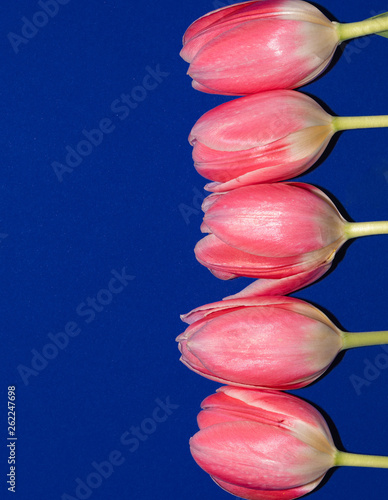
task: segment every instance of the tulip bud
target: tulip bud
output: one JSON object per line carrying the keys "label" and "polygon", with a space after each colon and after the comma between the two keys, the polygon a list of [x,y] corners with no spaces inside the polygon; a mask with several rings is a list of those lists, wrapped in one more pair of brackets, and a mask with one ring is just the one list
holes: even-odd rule
{"label": "tulip bud", "polygon": [[320,413],[308,403],[290,394],[274,391],[264,391],[231,387],[221,387],[217,392],[204,400],[198,418],[199,431],[190,440],[190,449],[193,457],[197,464],[208,473],[217,484],[230,493],[249,500],[273,500],[282,499],[291,500],[306,494],[316,488],[331,467],[342,465],[388,468],[388,457],[357,455],[336,450],[329,428]]}
{"label": "tulip bud", "polygon": [[249,300],[227,301],[218,308],[216,303],[212,311],[203,319],[192,324],[178,338],[182,362],[194,371],[206,377],[219,382],[234,385],[275,389],[296,389],[307,385],[319,377],[330,365],[342,347],[341,331],[322,313],[308,304],[290,297],[265,297]]}
{"label": "tulip bud", "polygon": [[247,499],[275,499],[280,498],[293,499],[312,491],[323,478],[328,469],[335,465],[336,449],[326,423],[318,411],[307,403],[291,395],[279,392],[251,390],[232,387],[222,387],[214,394],[205,399],[201,405],[203,410],[198,417],[198,423],[201,430],[190,439],[190,449],[194,459],[219,485],[231,493]]}
{"label": "tulip bud", "polygon": [[303,387],[313,382],[327,370],[339,352],[346,348],[388,343],[388,332],[374,332],[348,333],[340,330],[319,310],[306,302],[290,297],[274,296],[225,300],[197,308],[181,318],[191,325],[177,339],[182,356],[181,361],[190,369],[206,378],[226,384],[267,389],[291,390]]}
{"label": "tulip bud", "polygon": [[306,274],[308,277],[317,270],[317,276],[321,275],[320,270],[327,270],[337,251],[349,238],[373,234],[388,233],[388,222],[349,223],[342,217],[333,203],[323,192],[311,185],[300,183],[276,183],[247,186],[222,194],[213,194],[206,198],[203,203],[204,219],[201,230],[210,234],[198,242],[195,248],[195,253],[198,261],[207,267],[220,279],[229,279],[240,276],[259,278],[284,278]]}
{"label": "tulip bud", "polygon": [[273,90],[236,99],[220,105],[204,114],[197,122],[190,133],[189,140],[193,147],[193,157],[195,167],[199,174],[215,182],[207,185],[205,189],[215,192],[223,192],[250,184],[279,181],[292,178],[303,173],[315,163],[324,151],[335,131],[351,128],[367,128],[388,126],[388,116],[364,117],[333,117],[324,111],[320,105],[308,96],[292,90]]}
{"label": "tulip bud", "polygon": [[276,89],[296,88],[308,83],[322,73],[329,64],[338,45],[344,40],[373,33],[382,32],[388,28],[388,21],[383,18],[365,20],[359,23],[341,24],[331,21],[319,10],[309,3],[299,0],[261,0],[232,5],[212,12],[195,21],[187,30],[183,38],[183,48],[180,56],[190,64],[188,74],[193,78],[193,87],[204,92],[231,95],[253,94],[262,91]]}

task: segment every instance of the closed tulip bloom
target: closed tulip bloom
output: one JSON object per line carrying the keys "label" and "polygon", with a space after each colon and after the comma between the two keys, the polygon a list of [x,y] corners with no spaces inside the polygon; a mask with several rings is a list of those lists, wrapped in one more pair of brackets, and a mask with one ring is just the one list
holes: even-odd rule
{"label": "closed tulip bloom", "polygon": [[352,117],[334,117],[329,114],[313,99],[299,92],[291,90],[274,90],[240,98],[220,105],[204,114],[197,122],[190,133],[189,140],[193,147],[194,166],[200,174],[213,182],[207,185],[205,189],[215,192],[221,192],[256,183],[273,182],[292,178],[303,173],[315,163],[321,155],[335,132],[352,128],[388,127],[388,116]]}
{"label": "closed tulip bloom", "polygon": [[340,451],[335,447],[329,428],[320,413],[308,403],[290,394],[274,391],[264,391],[231,387],[221,387],[217,392],[204,400],[198,418],[199,431],[190,440],[190,449],[193,457],[199,466],[207,472],[217,484],[230,493],[249,500],[294,499],[306,494],[316,488],[330,468],[339,465],[347,465],[388,468],[388,457],[357,455]]}
{"label": "closed tulip bloom", "polygon": [[315,187],[304,183],[276,183],[247,186],[222,194],[214,194],[207,197],[203,202],[204,218],[201,230],[210,234],[198,242],[195,248],[195,253],[198,261],[207,267],[220,279],[229,279],[241,276],[260,278],[286,278],[306,275],[310,277],[315,273],[319,276],[328,269],[338,249],[350,238],[373,234],[388,233],[388,222],[349,223],[342,217],[333,203],[322,191]]}
{"label": "closed tulip bloom", "polygon": [[261,0],[232,5],[212,12],[200,18],[189,27],[184,36],[181,57],[190,64],[188,73],[193,80],[193,87],[204,92],[231,95],[251,94],[267,90],[296,88],[308,83],[320,74],[328,66],[337,47],[343,40],[378,32],[388,28],[388,21],[383,18],[372,19],[357,23],[343,24],[332,22],[319,10],[309,3],[299,0]]}
{"label": "closed tulip bloom", "polygon": [[339,352],[347,348],[388,343],[388,332],[373,332],[349,333],[341,331],[318,309],[303,301],[289,297],[277,296],[226,300],[200,307],[183,316],[182,320],[191,325],[177,339],[182,356],[181,361],[190,369],[206,378],[226,384],[267,389],[291,390],[301,388],[313,382],[327,370]]}

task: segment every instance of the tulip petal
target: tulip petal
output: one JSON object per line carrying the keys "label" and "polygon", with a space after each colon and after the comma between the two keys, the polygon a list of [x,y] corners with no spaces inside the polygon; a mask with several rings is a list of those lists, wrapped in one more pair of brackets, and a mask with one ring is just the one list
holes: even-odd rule
{"label": "tulip petal", "polygon": [[[217,89],[213,89],[209,88],[194,80],[193,79],[192,84],[193,89],[206,93],[211,94],[219,94],[219,92]],[[234,96],[239,95],[241,94],[230,93],[224,92],[223,95],[227,95]]]}
{"label": "tulip petal", "polygon": [[209,426],[225,422],[233,422],[238,421],[245,417],[245,416],[238,412],[232,411],[227,406],[224,410],[220,405],[213,411],[210,407],[200,411],[197,417],[197,422],[199,429],[203,429]]}
{"label": "tulip petal", "polygon": [[299,273],[288,277],[277,279],[258,279],[236,294],[224,298],[224,300],[272,295],[286,295],[309,285],[317,280],[329,270],[332,264],[332,260],[318,267],[308,271]]}
{"label": "tulip petal", "polygon": [[259,19],[264,16],[277,16],[286,19],[296,17],[301,20],[308,22],[329,25],[327,18],[315,7],[312,4],[301,1],[289,0],[269,0],[257,2],[256,0],[249,1],[230,5],[212,11],[201,17],[192,23],[186,31],[183,38],[183,44],[185,44],[193,38],[213,25],[219,22],[229,27],[231,23],[242,22],[255,18]]}
{"label": "tulip petal", "polygon": [[[180,55],[186,62],[191,62],[200,49],[213,39],[239,24],[248,21],[252,19],[252,9],[255,13],[256,8],[255,1],[240,3],[222,8],[212,12],[200,18],[191,25],[190,25],[183,38],[183,45]],[[265,2],[261,4],[260,15],[265,15],[265,10],[272,15],[273,10],[264,9],[262,7]]]}
{"label": "tulip petal", "polygon": [[253,255],[230,246],[225,243],[212,234],[210,234],[198,242],[195,248],[196,257],[199,262],[209,268],[212,272],[225,274],[230,279],[240,275],[250,277],[266,277],[267,275],[272,278],[284,276],[289,269],[291,274],[302,271],[304,266],[303,259],[299,256],[294,256],[282,258],[275,258]]}
{"label": "tulip petal", "polygon": [[[247,253],[227,245],[217,238],[212,233],[198,242],[194,250],[198,261],[209,269],[213,274],[221,279],[231,279],[241,276],[256,278],[283,278],[301,276],[301,287],[307,278],[304,273],[311,273],[316,269],[320,268],[331,262],[335,255],[336,250],[341,246],[342,242],[335,242],[326,248],[303,255],[279,258],[263,257]],[[272,285],[271,283],[267,284],[265,288],[272,289],[279,289],[279,295],[282,288],[287,289],[290,287],[288,281],[285,286],[281,283]]]}
{"label": "tulip petal", "polygon": [[199,320],[212,318],[224,313],[244,307],[249,307],[275,305],[281,307],[287,307],[288,304],[306,303],[293,297],[275,296],[254,296],[245,298],[246,297],[232,299],[228,300],[224,299],[220,301],[197,307],[188,313],[180,316],[183,321],[189,324],[197,323]]}
{"label": "tulip petal", "polygon": [[215,193],[217,194],[212,194],[207,196],[203,201],[201,207],[201,208],[204,213],[218,200],[221,195],[222,194]]}
{"label": "tulip petal", "polygon": [[[225,159],[226,152],[215,151],[218,155],[217,161],[205,161],[201,163],[195,163],[195,167],[200,174],[215,181],[206,185],[205,190],[215,193],[222,193],[236,188],[259,183],[283,181],[295,177],[304,173],[317,161],[325,150],[333,134],[331,127],[314,127],[296,132],[288,137],[285,146],[278,140],[275,148],[266,155],[257,154],[257,147],[240,153],[231,153],[236,159],[230,163]],[[244,155],[248,160],[243,160]]]}
{"label": "tulip petal", "polygon": [[[290,394],[272,390],[257,390],[241,388],[226,385],[217,389],[217,393],[207,397],[201,404],[201,408],[206,409],[213,407],[215,409],[220,408],[235,412],[248,411],[254,418],[263,423],[277,424],[294,433],[299,432],[307,444],[315,444],[323,451],[330,454],[334,445],[332,437],[326,421],[318,411],[307,402]],[[300,425],[303,421],[304,431]]]}
{"label": "tulip petal", "polygon": [[221,377],[213,374],[198,360],[196,356],[192,355],[186,347],[185,342],[181,342],[180,347],[182,354],[180,361],[193,372],[210,380],[223,384],[233,384],[234,387],[242,388],[266,390],[272,389],[281,390],[294,390],[305,387],[316,380],[318,378],[325,372],[327,368],[325,368],[315,373],[309,377],[305,376],[299,381],[292,381],[288,383],[284,382],[276,384],[271,383],[270,387],[265,385],[257,384],[240,383],[229,380],[231,379]]}
{"label": "tulip petal", "polygon": [[[201,375],[208,377],[212,377],[212,375],[201,363],[195,356],[190,353],[186,346],[186,342],[180,342],[179,347],[182,354],[180,361],[191,370]],[[226,381],[221,382],[226,384]]]}
{"label": "tulip petal", "polygon": [[319,196],[303,183],[276,183],[274,184],[260,184],[243,188],[225,193],[216,200],[205,213],[204,222],[209,230],[221,240],[234,248],[256,255],[267,257],[289,257],[309,253],[323,248],[340,239],[345,240],[344,227],[344,221],[339,215],[338,210]]}
{"label": "tulip petal", "polygon": [[332,119],[315,100],[304,94],[290,90],[280,90],[276,91],[267,91],[233,100],[220,105],[204,114],[195,124],[188,139],[192,143],[194,139],[210,148],[222,151],[241,151],[252,148],[268,145],[304,128],[331,124]]}
{"label": "tulip petal", "polygon": [[300,497],[314,490],[321,482],[325,475],[322,475],[321,477],[311,482],[296,488],[294,488],[283,490],[273,490],[253,489],[232,484],[221,480],[211,476],[214,481],[223,489],[239,498],[243,498],[247,500],[292,500]]}
{"label": "tulip petal", "polygon": [[[217,9],[201,17],[191,24],[187,29],[183,37],[182,41],[185,46],[188,42],[215,23],[221,20],[227,16],[231,16],[234,12],[242,9],[246,6],[255,2],[257,0],[253,0],[248,2],[228,6]],[[185,59],[185,51],[181,57]]]}
{"label": "tulip petal", "polygon": [[[263,489],[286,489],[298,487],[315,480],[322,476],[333,463],[333,457],[320,454],[312,447],[306,445],[295,436],[280,428],[249,421],[239,421],[237,422],[227,422],[204,428],[191,438],[190,445],[191,452],[196,462],[211,475],[221,479],[245,487],[248,483],[252,488]],[[236,463],[238,463],[238,478],[236,474]],[[293,458],[290,462],[290,453]]]}

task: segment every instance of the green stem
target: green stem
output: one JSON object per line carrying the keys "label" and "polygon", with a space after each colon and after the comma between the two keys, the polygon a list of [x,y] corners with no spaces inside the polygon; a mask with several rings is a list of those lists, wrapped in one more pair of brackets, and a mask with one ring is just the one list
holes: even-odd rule
{"label": "green stem", "polygon": [[382,32],[388,30],[388,17],[381,16],[383,17],[378,17],[364,20],[364,21],[352,23],[338,23],[335,25],[339,36],[340,42],[358,37],[377,33]]}
{"label": "green stem", "polygon": [[382,456],[363,455],[344,452],[338,451],[335,458],[335,466],[350,466],[361,467],[384,468],[388,468],[388,457]]}
{"label": "green stem", "polygon": [[335,132],[345,130],[354,129],[375,128],[388,127],[388,115],[378,115],[376,116],[366,116],[344,117],[333,117],[332,122]]}
{"label": "green stem", "polygon": [[377,345],[388,344],[388,331],[375,331],[370,332],[342,332],[343,345],[342,350],[357,347],[372,346]]}
{"label": "green stem", "polygon": [[348,239],[364,236],[384,234],[388,234],[388,221],[376,221],[374,222],[369,222],[353,223],[347,222],[345,225],[345,234]]}

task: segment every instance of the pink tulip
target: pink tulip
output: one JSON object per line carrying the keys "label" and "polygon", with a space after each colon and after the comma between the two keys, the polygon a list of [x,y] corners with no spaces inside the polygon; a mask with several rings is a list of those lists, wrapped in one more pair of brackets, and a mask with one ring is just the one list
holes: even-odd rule
{"label": "pink tulip", "polygon": [[226,384],[284,390],[301,388],[317,379],[326,370],[343,347],[342,332],[321,312],[309,304],[291,297],[262,297],[254,299],[239,299],[217,303],[201,318],[192,324],[177,338],[182,355],[181,360],[187,367],[207,378]]}
{"label": "pink tulip", "polygon": [[385,30],[388,26],[387,20],[383,18],[367,20],[359,23],[343,24],[332,22],[319,10],[309,3],[299,0],[263,0],[240,3],[223,8],[207,14],[196,21],[189,27],[184,36],[181,57],[190,64],[188,74],[193,78],[193,87],[204,92],[231,95],[251,94],[267,90],[293,88],[306,84],[323,72],[330,62],[337,47],[344,40]]}
{"label": "pink tulip", "polygon": [[340,351],[351,347],[355,347],[388,343],[388,332],[373,332],[349,333],[341,331],[319,310],[306,302],[290,297],[277,296],[242,299],[230,299],[200,307],[183,316],[182,320],[190,325],[177,339],[182,356],[181,361],[190,369],[206,378],[226,384],[267,389],[276,389],[285,390],[301,388],[313,382],[327,370]]}
{"label": "pink tulip", "polygon": [[198,416],[198,424],[201,430],[190,439],[190,447],[194,460],[223,488],[244,498],[281,498],[292,499],[308,493],[318,485],[329,468],[335,464],[336,449],[326,423],[322,417],[312,406],[293,396],[279,392],[269,391],[264,392],[230,387],[221,387],[217,393],[206,398],[201,405],[203,410]]}
{"label": "pink tulip", "polygon": [[195,248],[195,253],[198,261],[210,269],[213,274],[222,279],[229,279],[241,276],[260,278],[287,278],[294,277],[302,287],[304,279],[310,282],[323,274],[329,267],[338,249],[350,238],[373,234],[388,233],[388,222],[349,223],[340,214],[331,200],[316,187],[301,183],[276,183],[247,186],[222,194],[214,194],[207,197],[203,202],[204,218],[201,230],[210,234],[198,242]]}
{"label": "pink tulip", "polygon": [[210,474],[213,480],[228,492],[249,500],[273,500],[284,499],[289,500],[302,496],[315,489],[330,468],[339,465],[347,465],[388,468],[388,458],[349,454],[336,449],[327,424],[319,412],[308,403],[292,395],[275,391],[264,391],[231,387],[221,387],[217,392],[204,400],[198,418],[199,431],[190,439],[190,449],[193,457],[200,467]]}
{"label": "pink tulip", "polygon": [[197,122],[190,133],[189,140],[193,147],[193,156],[195,168],[202,176],[216,182],[207,185],[205,189],[215,192],[221,192],[256,183],[273,182],[292,178],[303,173],[315,163],[321,155],[335,132],[351,128],[367,128],[388,126],[388,116],[364,117],[333,117],[324,111],[319,104],[306,95],[292,90],[274,90],[240,98],[220,105],[204,114]]}

